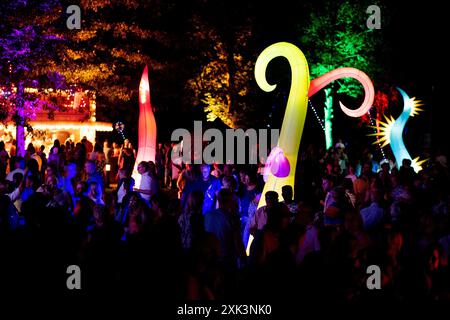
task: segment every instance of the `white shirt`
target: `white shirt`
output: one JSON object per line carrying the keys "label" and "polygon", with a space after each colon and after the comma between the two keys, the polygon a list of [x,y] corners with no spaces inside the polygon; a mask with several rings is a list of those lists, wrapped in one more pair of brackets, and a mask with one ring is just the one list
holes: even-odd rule
{"label": "white shirt", "polygon": [[[147,171],[145,173],[141,175],[141,180],[139,189],[144,190],[153,191],[152,188],[152,179]],[[151,194],[148,194],[140,193],[141,197],[148,203],[150,202]]]}
{"label": "white shirt", "polygon": [[19,213],[21,208],[22,202],[21,193],[19,189],[19,187],[17,187],[14,191],[6,195],[9,197],[16,208]]}
{"label": "white shirt", "polygon": [[250,228],[255,228],[258,230],[262,230],[265,225],[266,225],[268,217],[267,216],[267,206],[262,206],[264,207],[259,208],[254,215],[251,220],[250,224]]}
{"label": "white shirt", "polygon": [[299,249],[297,253],[296,258],[297,263],[301,263],[304,259],[304,258],[308,253],[318,251],[320,250],[320,244],[318,235],[319,231],[318,231],[317,227],[313,226],[314,225],[309,225],[305,233],[303,240],[300,245]]}
{"label": "white shirt", "polygon": [[13,180],[13,175],[18,172],[19,173],[21,173],[24,177],[25,172],[24,169],[16,168],[16,169],[8,173],[7,178],[6,176],[6,180],[8,180],[12,182]]}
{"label": "white shirt", "polygon": [[365,231],[366,230],[368,230],[379,225],[380,225],[383,220],[384,214],[384,208],[380,207],[378,203],[374,202],[368,207],[364,208],[360,210],[360,214],[362,218]]}
{"label": "white shirt", "polygon": [[124,196],[126,195],[126,191],[124,187],[124,183],[122,183],[118,191],[117,192],[117,199],[118,197],[117,201],[120,205],[121,204]]}

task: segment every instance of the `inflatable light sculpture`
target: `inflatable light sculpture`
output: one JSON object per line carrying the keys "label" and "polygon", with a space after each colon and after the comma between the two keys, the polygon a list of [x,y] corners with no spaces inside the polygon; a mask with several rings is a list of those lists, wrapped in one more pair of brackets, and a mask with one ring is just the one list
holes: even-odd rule
{"label": "inflatable light sculpture", "polygon": [[270,191],[275,191],[281,196],[281,190],[284,185],[294,186],[295,173],[299,148],[306,116],[308,99],[331,82],[337,79],[347,77],[355,78],[363,85],[365,93],[365,100],[358,109],[352,110],[340,103],[341,110],[350,117],[359,117],[367,113],[371,107],[374,99],[374,90],[372,82],[366,74],[354,68],[340,68],[329,72],[310,82],[308,65],[305,56],[299,48],[292,44],[285,42],[278,42],[265,49],[258,58],[255,67],[255,78],[260,88],[267,92],[273,91],[277,85],[270,85],[266,79],[266,70],[270,61],[277,57],[285,57],[290,63],[292,76],[290,92],[277,146],[273,148],[267,159],[264,174],[266,181],[258,208],[265,205],[265,192]]}
{"label": "inflatable light sculpture", "polygon": [[146,66],[142,75],[139,88],[139,116],[138,139],[138,149],[136,159],[133,170],[132,176],[135,181],[136,188],[140,186],[141,176],[137,171],[138,164],[142,161],[155,161],[156,149],[156,142],[157,128],[150,100],[150,90],[148,76],[148,67]]}
{"label": "inflatable light sculpture", "polygon": [[[265,195],[267,191],[275,191],[281,196],[281,190],[284,185],[294,186],[297,160],[307,109],[308,99],[331,82],[340,78],[349,77],[355,78],[364,86],[365,98],[361,106],[354,110],[348,108],[339,102],[342,111],[350,117],[359,117],[367,113],[372,106],[375,94],[373,85],[370,79],[365,73],[353,68],[340,68],[331,71],[310,82],[308,64],[302,51],[294,45],[286,42],[279,42],[268,47],[261,53],[256,62],[255,69],[255,78],[260,88],[267,92],[273,91],[277,86],[268,84],[265,73],[269,62],[277,57],[286,57],[291,67],[291,86],[277,146],[273,148],[266,161],[264,172],[265,183],[261,199],[258,205],[258,209],[265,205]],[[246,250],[248,256],[253,239],[251,234]]]}
{"label": "inflatable light sculpture", "polygon": [[390,146],[395,157],[398,169],[401,166],[403,159],[408,159],[412,161],[411,165],[416,172],[418,172],[422,169],[422,165],[426,160],[419,160],[419,156],[413,160],[407,150],[402,137],[405,126],[409,118],[418,114],[424,110],[418,107],[422,106],[421,101],[414,98],[410,98],[405,91],[397,87],[402,96],[404,105],[403,110],[399,117],[395,120],[392,116],[390,117],[385,116],[386,122],[380,122],[380,132],[378,133],[369,134],[369,136],[377,136],[378,140],[373,143],[383,143],[382,147],[389,145]]}

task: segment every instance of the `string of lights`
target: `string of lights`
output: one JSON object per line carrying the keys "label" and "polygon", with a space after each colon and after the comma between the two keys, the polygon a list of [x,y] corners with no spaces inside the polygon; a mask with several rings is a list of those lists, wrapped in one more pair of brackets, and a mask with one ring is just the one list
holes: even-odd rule
{"label": "string of lights", "polygon": [[[368,114],[370,121],[372,127],[374,127],[374,133],[377,133],[376,124],[375,125],[372,117],[371,116],[370,111],[369,109]],[[383,158],[384,159],[386,159],[386,154],[385,156],[384,150],[380,142],[378,140],[378,145]]]}
{"label": "string of lights", "polygon": [[313,111],[317,120],[323,131],[325,131],[324,122],[319,116],[316,110],[312,104],[311,100],[308,100],[308,104]]}

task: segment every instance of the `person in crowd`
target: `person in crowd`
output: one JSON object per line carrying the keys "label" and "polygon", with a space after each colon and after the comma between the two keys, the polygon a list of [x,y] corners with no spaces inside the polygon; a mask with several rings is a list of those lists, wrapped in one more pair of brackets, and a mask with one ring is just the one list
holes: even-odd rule
{"label": "person in crowd", "polygon": [[0,181],[4,180],[6,176],[6,171],[9,164],[9,161],[10,157],[8,153],[5,149],[5,145],[4,141],[0,141]]}
{"label": "person in crowd", "polygon": [[13,181],[13,178],[14,174],[19,173],[20,173],[23,175],[25,174],[25,170],[26,164],[25,159],[22,157],[18,157],[15,162],[15,168],[9,172],[7,176],[6,175],[6,180]]}
{"label": "person in crowd", "polygon": [[103,200],[103,195],[101,187],[96,181],[91,181],[89,184],[89,188],[88,195],[91,200],[97,205],[101,205],[104,206],[105,204]]}
{"label": "person in crowd", "polygon": [[123,149],[119,157],[119,170],[122,169],[126,170],[130,175],[132,173],[135,160],[135,157],[133,152],[132,149],[128,148],[123,148]]}
{"label": "person in crowd", "polygon": [[267,222],[268,218],[268,210],[272,207],[276,205],[279,201],[278,197],[278,193],[274,191],[270,191],[266,192],[265,197],[266,205],[259,208],[254,215],[250,223],[250,234],[255,235],[258,231],[262,231],[263,228]]}
{"label": "person in crowd", "polygon": [[371,204],[367,207],[360,210],[360,213],[363,220],[364,229],[367,231],[372,230],[381,226],[384,221],[385,217],[385,211],[383,207],[381,207],[381,203],[382,197],[379,191],[375,190],[372,190],[371,195]]}
{"label": "person in crowd", "polygon": [[196,219],[195,215],[202,215],[203,199],[203,193],[197,190],[190,193],[187,200],[186,204],[181,214],[178,219],[181,231],[182,245],[185,250],[188,250],[191,246],[192,239],[193,235],[193,231],[191,225],[191,220]]}
{"label": "person in crowd", "polygon": [[205,216],[205,230],[214,234],[220,242],[220,259],[228,268],[236,268],[238,263],[238,258],[244,257],[244,249],[240,235],[240,225],[238,217],[231,212],[232,208],[231,207],[233,195],[229,189],[224,188],[219,191],[218,196],[219,208],[208,212]]}
{"label": "person in crowd", "polygon": [[283,202],[288,208],[291,214],[291,219],[294,220],[298,212],[298,204],[294,201],[293,194],[293,190],[292,186],[288,185],[286,185],[282,187],[282,194]]}
{"label": "person in crowd", "polygon": [[151,196],[155,194],[157,191],[156,185],[157,187],[156,181],[154,175],[150,172],[151,168],[150,164],[146,160],[139,163],[137,168],[138,172],[141,176],[141,180],[139,188],[135,188],[134,190],[139,193],[144,201],[150,206],[150,200]]}
{"label": "person in crowd", "polygon": [[[291,298],[297,301],[360,302],[415,301],[419,298],[433,301],[450,300],[450,272],[448,262],[450,254],[449,192],[450,178],[445,152],[428,150],[429,160],[417,174],[407,160],[399,169],[382,160],[381,155],[374,149],[352,143],[327,150],[321,146],[312,144],[301,154],[295,185],[283,187],[280,196],[272,190],[262,194],[264,182],[255,165],[217,165],[215,175],[208,164],[187,165],[179,157],[175,162],[186,169],[179,181],[184,180],[180,200],[174,188],[161,188],[163,179],[171,180],[173,160],[167,151],[161,155],[163,163],[155,164],[146,159],[138,167],[143,182],[136,190],[131,175],[135,158],[118,171],[119,179],[114,190],[103,188],[103,177],[91,157],[100,151],[84,138],[81,142],[66,140],[64,146],[55,140],[47,164],[32,158],[31,147],[28,161],[10,152],[10,167],[0,179],[0,282],[5,292],[23,292],[42,287],[43,280],[65,290],[65,277],[61,286],[61,271],[73,263],[82,267],[83,290],[87,293],[120,295],[124,292],[137,293],[145,289],[157,297],[184,299],[227,299],[239,297],[270,297]],[[372,265],[380,266],[382,290],[368,290],[367,285],[367,268]],[[160,165],[169,165],[164,177],[158,174]],[[261,195],[265,197],[266,206],[258,207]]]}
{"label": "person in crowd", "polygon": [[87,160],[85,163],[84,167],[86,178],[85,180],[90,186],[91,182],[96,182],[101,191],[103,192],[104,188],[104,184],[103,175],[97,171],[97,168],[95,162],[91,160]]}

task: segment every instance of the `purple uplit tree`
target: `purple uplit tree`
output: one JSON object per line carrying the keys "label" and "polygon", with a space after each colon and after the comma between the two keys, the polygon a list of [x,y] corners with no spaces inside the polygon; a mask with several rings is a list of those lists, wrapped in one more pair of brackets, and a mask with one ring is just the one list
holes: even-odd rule
{"label": "purple uplit tree", "polygon": [[30,91],[25,88],[40,88],[49,87],[49,75],[54,66],[59,64],[57,53],[57,46],[62,43],[62,39],[59,35],[58,29],[62,25],[58,22],[62,13],[62,8],[57,0],[36,1],[32,0],[9,0],[0,2],[0,62],[0,83],[1,87],[0,96],[0,121],[13,120],[16,126],[17,156],[23,156],[25,152],[25,143],[24,128],[36,112],[48,103],[40,99],[41,93],[37,90]]}

